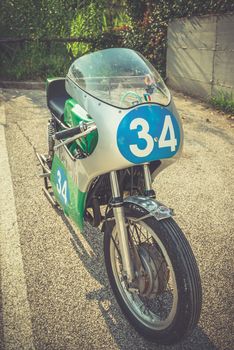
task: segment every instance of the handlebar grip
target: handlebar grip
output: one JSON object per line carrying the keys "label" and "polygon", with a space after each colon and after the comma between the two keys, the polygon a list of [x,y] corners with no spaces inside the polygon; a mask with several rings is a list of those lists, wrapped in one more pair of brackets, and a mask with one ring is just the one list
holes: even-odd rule
{"label": "handlebar grip", "polygon": [[54,138],[57,140],[60,140],[68,138],[76,135],[80,133],[81,133],[81,129],[80,126],[75,126],[77,127],[70,128],[66,130],[64,130],[57,132],[54,134]]}

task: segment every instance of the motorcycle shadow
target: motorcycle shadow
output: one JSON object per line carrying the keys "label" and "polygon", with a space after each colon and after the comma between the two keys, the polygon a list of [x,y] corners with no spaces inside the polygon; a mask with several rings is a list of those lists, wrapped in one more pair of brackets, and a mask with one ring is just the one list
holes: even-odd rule
{"label": "motorcycle shadow", "polygon": [[107,292],[102,289],[100,289],[94,292],[87,293],[87,298],[91,300],[98,300],[98,305],[102,315],[108,327],[110,332],[114,339],[119,349],[137,349],[141,350],[145,349],[150,350],[197,350],[219,350],[212,342],[200,326],[196,327],[192,335],[180,343],[171,346],[159,345],[146,340],[139,335],[127,322],[121,312],[114,299],[112,303],[111,300],[107,308],[105,299],[101,300],[99,295],[103,295],[104,298]]}
{"label": "motorcycle shadow", "polygon": [[70,235],[70,239],[73,247],[78,257],[82,262],[88,272],[102,287],[96,290],[92,290],[86,294],[87,300],[95,300],[108,328],[110,333],[115,341],[118,349],[127,349],[151,350],[155,349],[160,350],[165,350],[169,349],[174,350],[195,350],[199,349],[210,350],[218,350],[200,326],[196,327],[192,335],[180,343],[172,346],[162,346],[148,341],[141,337],[129,324],[123,315],[113,295],[110,287],[105,269],[103,249],[103,235],[100,230],[87,225],[82,233],[75,229],[69,220],[61,210],[57,209],[56,210],[66,226]]}

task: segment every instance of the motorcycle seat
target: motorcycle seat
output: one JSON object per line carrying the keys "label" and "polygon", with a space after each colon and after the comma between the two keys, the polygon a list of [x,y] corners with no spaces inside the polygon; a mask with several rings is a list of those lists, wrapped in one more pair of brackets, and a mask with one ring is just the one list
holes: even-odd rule
{"label": "motorcycle seat", "polygon": [[62,121],[63,120],[65,104],[66,100],[70,98],[70,95],[66,92],[65,87],[65,78],[57,78],[53,79],[48,79],[47,82],[47,103],[48,107],[51,111],[58,118]]}

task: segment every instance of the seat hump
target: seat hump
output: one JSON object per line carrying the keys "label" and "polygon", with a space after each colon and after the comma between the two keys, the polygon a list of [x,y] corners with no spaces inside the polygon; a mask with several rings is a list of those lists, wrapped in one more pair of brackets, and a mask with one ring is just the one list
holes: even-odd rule
{"label": "seat hump", "polygon": [[70,98],[70,95],[66,92],[65,85],[65,78],[56,78],[52,79],[48,79],[47,82],[47,105],[50,110],[61,120],[63,117],[65,104],[66,100]]}

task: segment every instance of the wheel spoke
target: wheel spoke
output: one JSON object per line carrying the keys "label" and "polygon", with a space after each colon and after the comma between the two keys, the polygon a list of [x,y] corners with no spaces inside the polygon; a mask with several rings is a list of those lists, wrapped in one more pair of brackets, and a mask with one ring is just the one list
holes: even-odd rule
{"label": "wheel spoke", "polygon": [[114,238],[112,237],[114,236],[111,236],[112,242],[113,242],[118,253],[119,261],[120,259],[122,263],[121,253],[117,244]]}

